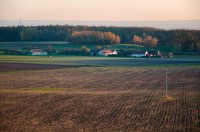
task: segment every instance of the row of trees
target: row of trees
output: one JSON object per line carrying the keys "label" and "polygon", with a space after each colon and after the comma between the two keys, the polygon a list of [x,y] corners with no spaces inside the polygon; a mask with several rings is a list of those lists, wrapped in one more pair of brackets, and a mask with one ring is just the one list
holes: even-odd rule
{"label": "row of trees", "polygon": [[110,32],[104,32],[94,31],[89,30],[85,31],[74,31],[71,36],[71,43],[80,44],[102,44],[100,45],[107,44],[119,44],[120,42],[120,38],[119,36],[114,34]]}
{"label": "row of trees", "polygon": [[[57,26],[59,25],[55,26],[34,26],[26,27],[22,26],[14,27],[0,27],[0,41],[55,41],[59,41],[76,42],[73,35],[76,31],[80,33],[81,32],[89,32],[89,34],[94,34],[92,35],[88,35],[88,37],[92,37],[93,44],[105,44],[105,42],[101,40],[107,40],[105,39],[99,39],[102,37],[96,37],[97,39],[98,40],[93,39],[95,38],[94,36],[102,36],[101,34],[106,32],[110,32],[111,33],[105,36],[112,36],[114,35],[110,35],[112,33],[116,35],[114,36],[119,36],[117,43],[119,42],[119,37],[121,43],[132,43],[133,41],[134,36],[138,36],[134,39],[138,40],[136,42],[140,44],[140,43],[152,47],[158,44],[158,41],[160,46],[171,46],[182,49],[184,51],[200,51],[200,31],[198,30],[164,30],[152,28],[148,28],[126,27],[113,27],[97,26],[99,27],[91,26],[71,26],[67,25],[63,26]],[[109,43],[113,43],[113,39],[111,39]],[[142,36],[147,33],[146,37]],[[85,42],[90,43],[86,39]],[[95,43],[98,42],[101,41],[100,43]],[[82,37],[83,39],[83,35],[81,35]],[[77,36],[80,37],[80,35]]]}
{"label": "row of trees", "polygon": [[133,41],[135,44],[143,44],[147,47],[156,47],[158,43],[159,40],[155,37],[153,37],[149,35],[144,34],[143,37],[143,38],[139,36],[135,35],[134,34]]}

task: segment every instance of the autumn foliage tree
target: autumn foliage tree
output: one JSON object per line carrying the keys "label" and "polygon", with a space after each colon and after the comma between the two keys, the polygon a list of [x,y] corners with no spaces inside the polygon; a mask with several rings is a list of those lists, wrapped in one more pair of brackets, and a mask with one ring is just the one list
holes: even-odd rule
{"label": "autumn foliage tree", "polygon": [[82,46],[81,49],[82,54],[85,55],[89,55],[90,53],[90,49],[85,46]]}
{"label": "autumn foliage tree", "polygon": [[158,43],[159,40],[155,37],[153,37],[149,35],[145,36],[145,38],[143,40],[143,44],[147,47],[156,47]]}
{"label": "autumn foliage tree", "polygon": [[110,32],[104,32],[94,31],[88,30],[86,31],[76,31],[72,32],[71,38],[71,42],[77,44],[102,44],[100,45],[107,44],[119,44],[120,42],[120,38],[119,36],[114,34]]}
{"label": "autumn foliage tree", "polygon": [[142,37],[134,35],[133,40],[134,43],[137,44],[141,44],[142,42]]}
{"label": "autumn foliage tree", "polygon": [[156,47],[158,43],[159,40],[155,37],[153,37],[149,35],[144,34],[143,37],[143,38],[139,36],[134,35],[133,40],[134,43],[137,44],[143,44],[147,47]]}

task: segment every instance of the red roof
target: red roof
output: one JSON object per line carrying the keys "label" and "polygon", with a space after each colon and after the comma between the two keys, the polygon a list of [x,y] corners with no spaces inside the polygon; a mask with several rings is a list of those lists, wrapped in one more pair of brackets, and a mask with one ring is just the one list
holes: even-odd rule
{"label": "red roof", "polygon": [[103,50],[103,53],[108,53],[106,54],[110,53],[113,53],[113,51],[109,50]]}
{"label": "red roof", "polygon": [[44,52],[40,49],[32,49],[32,52]]}

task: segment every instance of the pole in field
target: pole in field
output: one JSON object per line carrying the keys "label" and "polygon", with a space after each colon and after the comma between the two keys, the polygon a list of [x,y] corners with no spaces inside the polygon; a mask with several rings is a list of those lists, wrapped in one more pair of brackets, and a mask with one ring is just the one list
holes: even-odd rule
{"label": "pole in field", "polygon": [[168,72],[167,74],[168,70],[166,68],[166,88],[165,86],[166,94],[166,98],[168,95],[168,85],[167,82],[168,84],[167,80],[167,76]]}
{"label": "pole in field", "polygon": [[166,77],[165,84],[165,95],[163,99],[165,100],[172,101],[176,99],[168,95],[168,69],[166,69],[165,72],[165,79]]}
{"label": "pole in field", "polygon": [[20,19],[20,28],[21,26],[21,17]]}

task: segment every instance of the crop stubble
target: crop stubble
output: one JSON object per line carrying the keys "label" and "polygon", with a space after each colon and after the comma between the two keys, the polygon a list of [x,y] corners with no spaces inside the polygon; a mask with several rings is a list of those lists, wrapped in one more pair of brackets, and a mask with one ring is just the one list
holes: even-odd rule
{"label": "crop stubble", "polygon": [[[169,95],[173,97],[173,100],[166,100],[161,97],[165,95],[165,70],[161,68],[137,68],[117,67],[113,68],[109,67],[84,67],[80,68],[73,68],[46,70],[7,72],[0,72],[0,121],[0,131],[28,131],[32,130],[37,131],[55,131],[53,130],[65,131],[125,131],[200,131],[200,111],[199,105],[200,96],[200,70],[193,68],[170,68],[168,74],[169,80]],[[38,88],[49,88],[42,91],[37,91]],[[58,90],[54,91],[56,87]]]}

